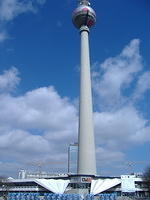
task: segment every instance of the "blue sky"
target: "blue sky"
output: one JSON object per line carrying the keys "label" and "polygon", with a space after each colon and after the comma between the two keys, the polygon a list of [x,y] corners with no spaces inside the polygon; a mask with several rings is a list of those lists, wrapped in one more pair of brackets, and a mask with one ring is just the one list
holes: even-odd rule
{"label": "blue sky", "polygon": [[[71,15],[77,4],[76,0],[53,1],[49,0],[0,0],[0,7],[0,117],[0,175],[16,176],[18,170],[24,168],[32,170],[36,169],[31,164],[31,160],[35,163],[39,161],[46,163],[43,169],[52,172],[67,172],[67,148],[68,144],[77,140],[78,114],[79,74],[80,52],[79,35],[78,31],[73,26],[71,22]],[[126,162],[131,161],[135,162],[133,169],[136,172],[141,172],[148,163],[143,164],[135,163],[141,161],[146,162],[150,161],[149,157],[150,147],[150,113],[149,109],[150,105],[150,70],[149,72],[150,60],[149,55],[150,49],[149,40],[150,30],[150,4],[149,0],[95,0],[91,1],[92,7],[96,10],[97,16],[97,25],[91,29],[90,35],[92,84],[93,90],[94,116],[94,124],[95,130],[98,174],[107,175],[117,175],[130,172],[127,166]],[[62,165],[56,163],[61,160],[65,161]]]}

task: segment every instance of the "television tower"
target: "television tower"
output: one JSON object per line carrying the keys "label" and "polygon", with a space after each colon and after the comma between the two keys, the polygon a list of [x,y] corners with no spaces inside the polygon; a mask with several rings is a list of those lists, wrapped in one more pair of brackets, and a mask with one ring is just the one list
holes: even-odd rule
{"label": "television tower", "polygon": [[73,13],[72,20],[75,27],[79,29],[80,33],[81,41],[81,52],[80,85],[80,91],[79,112],[79,122],[78,143],[78,166],[77,173],[80,175],[96,175],[96,168],[95,147],[94,137],[93,122],[92,100],[91,83],[90,66],[89,45],[89,31],[90,27],[94,25],[96,22],[96,15],[94,11],[90,6],[90,4],[88,0],[78,0],[78,5],[74,12]]}

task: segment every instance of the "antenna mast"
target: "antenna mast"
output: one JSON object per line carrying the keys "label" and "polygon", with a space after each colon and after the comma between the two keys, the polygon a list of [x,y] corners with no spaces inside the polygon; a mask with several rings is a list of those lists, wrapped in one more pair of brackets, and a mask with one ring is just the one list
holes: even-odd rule
{"label": "antenna mast", "polygon": [[90,4],[88,0],[78,0],[80,6],[81,5],[85,5],[89,6]]}

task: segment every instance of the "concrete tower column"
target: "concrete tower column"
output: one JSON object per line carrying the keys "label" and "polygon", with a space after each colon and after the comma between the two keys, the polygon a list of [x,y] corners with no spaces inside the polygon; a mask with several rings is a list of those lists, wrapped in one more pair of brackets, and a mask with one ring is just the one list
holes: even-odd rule
{"label": "concrete tower column", "polygon": [[80,98],[79,105],[80,103],[79,112],[79,127],[78,140],[79,144],[78,159],[78,174],[85,174],[94,175],[96,174],[96,170],[95,149],[94,135],[93,126],[93,121],[92,100],[91,83],[90,66],[89,45],[89,29],[87,26],[83,26],[80,28],[81,40],[81,56],[80,77]]}
{"label": "concrete tower column", "polygon": [[96,175],[96,169],[95,148],[94,136],[93,125],[93,121],[92,100],[91,83],[90,66],[89,45],[89,28],[93,26],[96,22],[96,16],[95,12],[90,6],[90,4],[88,0],[79,0],[79,2],[78,6],[73,13],[72,19],[75,26],[77,28],[80,30],[81,44],[81,59],[80,80],[80,91],[79,112],[79,122],[78,143],[78,168],[77,173],[80,175]]}

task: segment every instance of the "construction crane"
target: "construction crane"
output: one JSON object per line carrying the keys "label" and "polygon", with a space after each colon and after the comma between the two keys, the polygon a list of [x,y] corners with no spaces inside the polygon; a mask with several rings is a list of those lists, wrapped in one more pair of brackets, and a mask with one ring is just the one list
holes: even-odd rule
{"label": "construction crane", "polygon": [[63,161],[31,161],[33,162],[29,162],[26,164],[32,166],[37,167],[37,170],[40,175],[42,171],[42,167],[44,167],[44,166],[49,164],[52,165],[64,164],[67,162]]}

